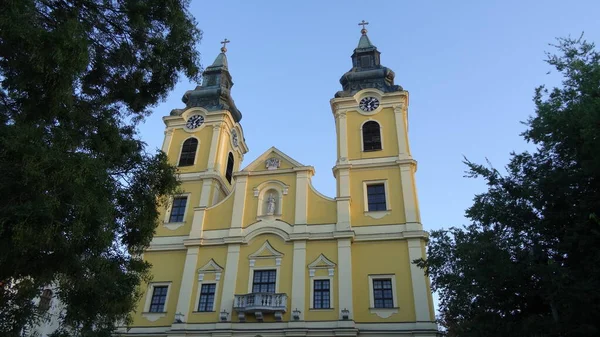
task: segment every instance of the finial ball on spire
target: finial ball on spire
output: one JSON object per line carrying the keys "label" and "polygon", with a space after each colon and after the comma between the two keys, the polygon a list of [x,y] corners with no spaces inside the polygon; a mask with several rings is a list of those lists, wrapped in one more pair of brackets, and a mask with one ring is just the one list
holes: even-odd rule
{"label": "finial ball on spire", "polygon": [[230,42],[232,42],[227,39],[226,37],[224,40],[219,43],[222,43],[223,45],[220,50],[221,50],[222,53],[225,53],[227,51],[226,44]]}
{"label": "finial ball on spire", "polygon": [[367,31],[365,27],[365,26],[369,24],[369,23],[364,20],[363,20],[357,25],[362,25],[361,33],[362,35],[366,35]]}

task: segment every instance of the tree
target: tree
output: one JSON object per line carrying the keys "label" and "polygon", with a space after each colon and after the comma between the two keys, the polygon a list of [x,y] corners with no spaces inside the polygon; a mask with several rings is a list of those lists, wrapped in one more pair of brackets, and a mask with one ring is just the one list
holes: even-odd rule
{"label": "tree", "polygon": [[14,336],[37,316],[32,300],[46,286],[55,285],[57,295],[66,307],[60,333],[90,336],[108,335],[118,319],[127,322],[139,295],[137,285],[148,278],[148,264],[142,261],[139,255],[151,240],[158,218],[158,208],[177,187],[174,168],[168,164],[164,153],[147,151],[135,128],[150,112],[150,108],[166,97],[181,75],[197,80],[200,71],[199,55],[195,47],[202,36],[187,8],[186,0],[7,0],[0,2],[0,306],[0,336]]}
{"label": "tree", "polygon": [[562,86],[549,90],[542,86],[535,90],[535,113],[526,123],[525,140],[536,145],[534,152],[512,153],[504,175],[490,165],[481,165],[465,160],[470,177],[483,177],[487,183],[487,191],[475,196],[473,205],[465,211],[472,223],[467,226],[432,232],[428,248],[428,260],[415,261],[431,276],[433,289],[439,292],[441,319],[451,336],[597,336],[600,332],[600,224],[596,217],[600,212],[600,56],[593,44],[580,39],[558,39],[558,55],[548,55],[547,62],[563,75]]}

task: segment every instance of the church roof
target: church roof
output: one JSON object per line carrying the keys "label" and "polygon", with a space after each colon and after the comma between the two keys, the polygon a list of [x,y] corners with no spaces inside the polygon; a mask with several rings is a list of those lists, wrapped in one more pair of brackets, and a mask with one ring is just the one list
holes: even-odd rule
{"label": "church roof", "polygon": [[371,43],[371,42],[369,38],[366,34],[362,34],[360,39],[359,42],[359,43],[356,49],[377,48]]}
{"label": "church roof", "polygon": [[[232,79],[228,69],[228,64],[226,54],[227,49],[223,45],[221,52],[210,66],[205,69],[202,76],[202,84],[198,86],[193,90],[187,91],[181,99],[186,104],[186,108],[197,107],[201,107],[209,111],[228,110],[231,114],[236,123],[242,119],[242,114],[236,107],[231,94],[231,89],[233,85]],[[184,110],[173,110],[171,114],[179,114]],[[229,42],[226,38],[222,43],[226,44]]]}
{"label": "church roof", "polygon": [[381,65],[380,58],[380,53],[370,40],[364,27],[368,23],[364,21],[358,25],[363,25],[359,42],[352,55],[352,68],[341,77],[340,80],[343,90],[336,93],[335,97],[348,97],[363,89],[370,88],[375,88],[384,92],[403,91],[402,87],[394,84],[395,73],[390,69]]}

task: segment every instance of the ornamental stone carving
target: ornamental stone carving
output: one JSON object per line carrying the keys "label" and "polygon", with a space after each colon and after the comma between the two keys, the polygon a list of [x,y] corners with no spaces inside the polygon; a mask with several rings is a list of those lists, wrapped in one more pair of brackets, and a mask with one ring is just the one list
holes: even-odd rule
{"label": "ornamental stone carving", "polygon": [[280,163],[281,165],[280,159],[276,158],[270,158],[265,161],[265,165],[268,171],[269,170],[274,170],[280,167]]}

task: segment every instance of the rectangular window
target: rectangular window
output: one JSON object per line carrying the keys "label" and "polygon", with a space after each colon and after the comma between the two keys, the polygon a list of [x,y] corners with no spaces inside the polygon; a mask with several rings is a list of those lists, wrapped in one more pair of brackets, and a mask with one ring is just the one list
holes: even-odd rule
{"label": "rectangular window", "polygon": [[276,270],[255,270],[254,273],[252,292],[257,293],[263,292],[264,293],[275,293],[276,281]]}
{"label": "rectangular window", "polygon": [[313,288],[314,295],[313,304],[313,308],[317,309],[321,309],[330,308],[330,280],[314,280]]}
{"label": "rectangular window", "polygon": [[367,185],[368,210],[369,211],[382,211],[387,210],[386,203],[385,189],[385,185],[383,184],[377,184]]}
{"label": "rectangular window", "polygon": [[373,279],[373,290],[374,308],[394,308],[393,299],[392,283],[391,279]]}
{"label": "rectangular window", "polygon": [[183,222],[184,218],[186,205],[187,201],[187,196],[184,196],[180,197],[175,197],[173,201],[172,207],[169,219],[169,223]]}
{"label": "rectangular window", "polygon": [[207,312],[214,311],[213,307],[216,285],[217,284],[202,284],[200,292],[200,298],[198,308],[198,312]]}
{"label": "rectangular window", "polygon": [[164,310],[166,299],[168,288],[168,286],[154,286],[153,289],[153,294],[151,300],[149,311],[150,312],[164,312]]}

